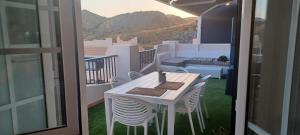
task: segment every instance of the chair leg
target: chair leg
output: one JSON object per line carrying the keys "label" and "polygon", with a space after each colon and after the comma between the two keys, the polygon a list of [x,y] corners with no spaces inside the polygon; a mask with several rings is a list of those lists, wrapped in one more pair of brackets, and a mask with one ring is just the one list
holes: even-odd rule
{"label": "chair leg", "polygon": [[200,116],[202,123],[203,128],[206,129],[206,128],[203,115],[202,111],[202,107],[200,103],[199,106],[199,108],[198,106]]}
{"label": "chair leg", "polygon": [[201,119],[199,114],[199,110],[197,106],[196,110],[198,121],[202,134],[203,132],[203,127]]}
{"label": "chair leg", "polygon": [[130,133],[130,126],[127,126],[127,135],[131,134]]}
{"label": "chair leg", "polygon": [[138,127],[134,126],[134,135],[137,135],[137,128]]}
{"label": "chair leg", "polygon": [[114,126],[115,122],[114,118],[115,119],[113,116],[111,125],[110,130],[110,135],[113,135]]}
{"label": "chair leg", "polygon": [[191,112],[189,110],[188,115],[189,119],[192,132],[192,135],[195,135],[194,125],[193,124]]}
{"label": "chair leg", "polygon": [[148,125],[149,124],[145,123],[144,128],[144,135],[148,135]]}
{"label": "chair leg", "polygon": [[155,119],[156,125],[157,135],[160,135],[159,125],[158,118],[157,114],[155,114]]}
{"label": "chair leg", "polygon": [[166,110],[163,110],[163,113],[161,125],[161,133],[159,134],[163,135],[165,123],[165,118],[166,120],[165,116],[166,118]]}
{"label": "chair leg", "polygon": [[207,107],[205,99],[202,98],[204,97],[201,98],[203,105],[205,114],[207,119],[209,118],[208,111],[207,112]]}

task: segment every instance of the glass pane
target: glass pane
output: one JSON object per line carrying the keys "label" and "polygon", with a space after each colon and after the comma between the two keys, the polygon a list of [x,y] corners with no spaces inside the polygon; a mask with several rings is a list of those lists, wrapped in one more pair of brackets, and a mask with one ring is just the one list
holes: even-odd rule
{"label": "glass pane", "polygon": [[[298,25],[298,30],[296,47],[294,61],[293,77],[292,86],[291,98],[290,107],[288,130],[288,135],[299,135],[300,133],[300,90],[300,49],[300,25],[299,23]],[[300,19],[299,22],[300,23]]]}
{"label": "glass pane", "polygon": [[[4,75],[10,76],[10,79],[5,82],[5,86],[9,86],[12,85],[11,89],[7,89],[7,91],[1,90],[0,101],[5,100],[7,105],[11,105],[11,109],[16,106],[17,119],[18,120],[14,122],[19,125],[18,128],[18,133],[33,132],[31,131],[43,130],[49,128],[61,127],[66,125],[65,101],[64,100],[64,88],[62,66],[62,58],[60,54],[55,54],[46,53],[42,54],[29,54],[7,55],[0,55],[0,58],[8,57],[2,61],[4,67],[10,67],[10,70],[5,71]],[[9,98],[9,91],[15,93],[15,96],[12,96],[15,104],[11,104]],[[2,94],[3,92],[7,92],[5,98]],[[3,106],[0,106],[0,111]],[[30,121],[30,124],[27,123]]]}
{"label": "glass pane", "polygon": [[46,120],[46,116],[45,105],[43,98],[42,100],[33,101],[33,102],[17,107],[17,115],[18,121],[19,133],[23,133],[35,131],[45,129],[47,124]]}
{"label": "glass pane", "polygon": [[[22,44],[39,44],[39,34],[38,19],[36,10],[27,9],[11,7],[6,7],[7,21],[8,28],[9,40],[11,45]],[[38,47],[40,46],[35,46]]]}
{"label": "glass pane", "polygon": [[7,111],[3,111],[1,112],[0,110],[0,131],[1,135],[12,135],[13,133],[13,127],[12,118],[11,111],[9,110],[5,110]]}
{"label": "glass pane", "polygon": [[258,134],[249,129],[247,129],[246,133],[247,131],[247,135],[258,135]]}
{"label": "glass pane", "polygon": [[257,0],[256,3],[255,15],[253,35],[253,41],[252,50],[250,79],[249,89],[249,95],[248,106],[249,110],[248,115],[249,121],[250,121],[255,124],[264,125],[260,123],[261,119],[263,121],[262,117],[264,114],[264,109],[260,107],[264,106],[262,99],[260,99],[263,94],[261,90],[261,80],[262,74],[261,70],[263,61],[263,49],[266,20],[267,5],[267,1],[265,0]]}
{"label": "glass pane", "polygon": [[6,105],[10,103],[9,89],[8,86],[7,73],[5,61],[5,57],[0,55],[0,108],[2,105]]}
{"label": "glass pane", "polygon": [[[37,0],[0,0],[1,1],[17,2],[20,4],[14,3],[1,5],[2,10],[0,10],[1,13],[5,13],[6,16],[0,16],[0,30],[0,50],[3,51],[3,48],[10,48],[19,52],[15,54],[0,54],[0,110],[7,109],[11,110],[4,116],[8,119],[3,119],[6,124],[1,124],[3,115],[0,111],[0,135],[2,135],[2,128],[12,129],[9,135],[32,132],[46,129],[66,126],[65,98],[64,95],[63,67],[62,56],[60,52],[52,52],[50,49],[48,53],[20,54],[24,50],[18,48],[29,48],[47,48],[60,47],[61,43],[60,36],[60,25],[58,8],[52,8],[53,4],[57,6],[59,0],[39,0],[38,2],[39,6],[43,6],[43,10],[37,10],[26,7],[29,3],[36,7]],[[27,4],[25,7],[23,3]]]}
{"label": "glass pane", "polygon": [[42,65],[42,61],[40,55],[36,54],[37,55],[17,55],[9,56],[10,58],[11,63],[11,67],[13,74],[13,80],[15,92],[15,97],[16,101],[24,100],[24,99],[41,95],[45,94],[44,93],[43,82]]}
{"label": "glass pane", "polygon": [[[290,17],[291,13],[291,9],[286,7],[292,7],[292,1],[287,2],[267,0],[256,0],[254,20],[253,21],[252,50],[250,67],[248,89],[248,97],[247,120],[256,126],[253,130],[257,130],[257,134],[261,134],[258,132],[266,132],[273,135],[280,134],[282,126],[282,117],[283,99],[285,87],[287,65],[289,42],[290,27],[291,21]],[[282,10],[275,10],[279,6],[285,7]]]}
{"label": "glass pane", "polygon": [[14,2],[20,3],[31,4],[35,4],[36,0],[7,0],[5,1]]}
{"label": "glass pane", "polygon": [[60,5],[59,4],[59,0],[51,0],[53,1],[53,5],[56,6]]}

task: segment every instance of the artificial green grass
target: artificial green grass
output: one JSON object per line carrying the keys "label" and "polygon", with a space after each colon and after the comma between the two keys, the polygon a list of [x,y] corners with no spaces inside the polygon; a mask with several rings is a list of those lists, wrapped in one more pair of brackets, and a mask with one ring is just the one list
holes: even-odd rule
{"label": "artificial green grass", "polygon": [[[210,135],[225,135],[229,134],[230,127],[231,103],[231,98],[225,95],[225,86],[226,80],[211,79],[208,83],[206,92],[205,96],[205,100],[207,104],[208,114],[209,112],[209,118],[205,120],[206,126],[206,130],[201,134],[196,114],[193,114],[194,126],[197,134]],[[103,103],[89,109],[89,129],[90,135],[106,135],[105,107]],[[175,135],[192,135],[189,123],[188,116],[181,114],[176,114]],[[114,135],[126,135],[126,126],[120,124],[116,124],[114,131]],[[152,124],[149,128],[149,135],[156,135],[155,124]],[[143,134],[143,128],[139,126],[138,130],[138,134]],[[164,135],[167,132],[165,126]],[[130,129],[133,131],[133,128]],[[161,119],[158,120],[161,121]]]}

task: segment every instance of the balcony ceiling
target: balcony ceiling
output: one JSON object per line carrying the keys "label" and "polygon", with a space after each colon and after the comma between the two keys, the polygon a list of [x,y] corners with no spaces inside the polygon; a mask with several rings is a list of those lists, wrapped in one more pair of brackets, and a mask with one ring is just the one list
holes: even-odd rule
{"label": "balcony ceiling", "polygon": [[[199,16],[203,13],[211,8],[212,8],[221,4],[224,4],[228,2],[232,2],[232,0],[177,0],[175,3],[174,1],[172,6],[179,9],[195,15],[198,16]],[[170,3],[171,0],[156,0],[158,1],[171,6]]]}

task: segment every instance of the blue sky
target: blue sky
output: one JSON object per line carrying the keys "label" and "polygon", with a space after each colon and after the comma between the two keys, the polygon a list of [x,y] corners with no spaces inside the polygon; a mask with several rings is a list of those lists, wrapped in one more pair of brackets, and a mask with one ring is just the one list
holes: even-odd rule
{"label": "blue sky", "polygon": [[193,15],[177,9],[167,5],[161,3],[154,0],[81,0],[82,8],[83,9],[85,9],[102,16],[110,17],[121,14],[130,12],[143,11],[160,11],[166,14],[171,14],[176,15],[182,17],[192,17]]}

